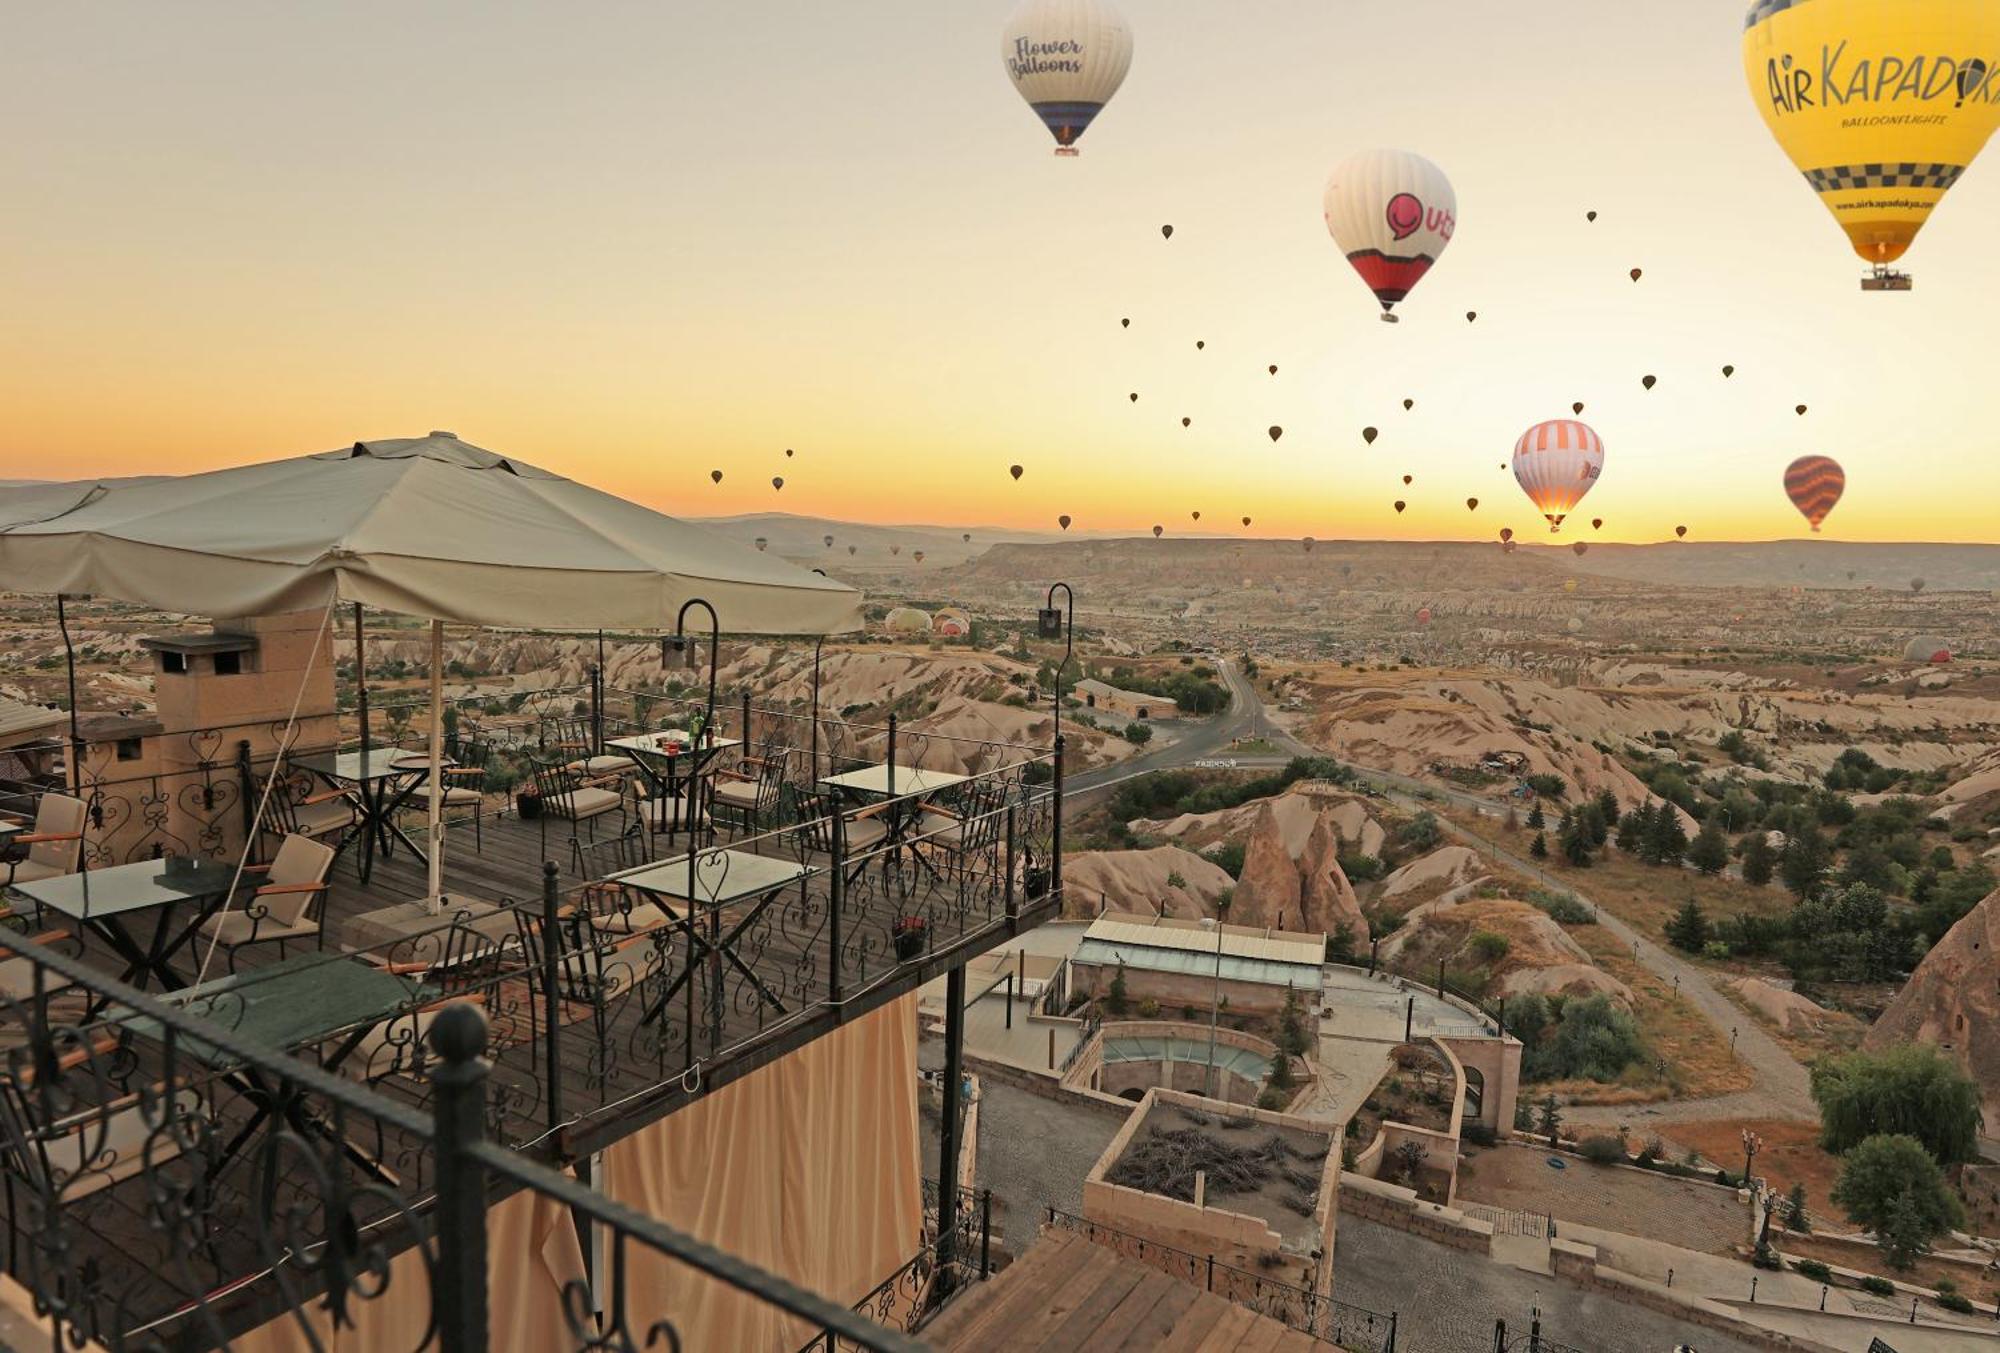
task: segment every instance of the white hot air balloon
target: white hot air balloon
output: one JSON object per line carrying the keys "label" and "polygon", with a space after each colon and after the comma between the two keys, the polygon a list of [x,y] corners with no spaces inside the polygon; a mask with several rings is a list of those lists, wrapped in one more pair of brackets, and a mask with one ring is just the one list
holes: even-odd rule
{"label": "white hot air balloon", "polygon": [[1604,446],[1597,433],[1582,422],[1564,419],[1537,424],[1518,439],[1512,462],[1515,477],[1528,497],[1550,522],[1552,532],[1558,530],[1565,517],[1595,485],[1604,465]]}
{"label": "white hot air balloon", "polygon": [[1108,0],[1024,0],[1002,30],[1002,55],[1006,72],[1025,101],[1044,122],[1057,142],[1056,155],[1075,156],[1075,143],[1122,84],[1132,60],[1132,37],[1129,25]]}
{"label": "white hot air balloon", "polygon": [[1380,302],[1385,322],[1396,322],[1393,307],[1405,298],[1435,263],[1455,233],[1456,200],[1450,181],[1438,166],[1421,156],[1399,150],[1373,150],[1352,155],[1333,168],[1323,197],[1323,215],[1329,233]]}

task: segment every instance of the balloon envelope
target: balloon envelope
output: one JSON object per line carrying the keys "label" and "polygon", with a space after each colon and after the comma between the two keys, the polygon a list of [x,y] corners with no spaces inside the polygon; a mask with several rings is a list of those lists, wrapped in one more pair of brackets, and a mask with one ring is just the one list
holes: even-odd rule
{"label": "balloon envelope", "polygon": [[1455,232],[1456,196],[1444,172],[1431,161],[1407,151],[1384,149],[1355,153],[1334,167],[1323,194],[1323,218],[1332,237],[1389,315],[1436,263]]}
{"label": "balloon envelope", "polygon": [[1020,464],[1010,465],[1009,472],[1012,478],[1018,481],[1022,476],[1024,469]]}
{"label": "balloon envelope", "polygon": [[1796,459],[1788,466],[1784,476],[1785,491],[1794,505],[1806,519],[1814,532],[1818,532],[1823,522],[1842,497],[1846,483],[1844,471],[1837,461],[1823,455],[1808,455]]}
{"label": "balloon envelope", "polygon": [[1130,66],[1133,47],[1131,30],[1118,10],[1106,0],[1024,0],[1002,28],[1003,64],[1018,93],[1044,122],[1057,143],[1057,154],[1076,155],[1075,144],[1120,86]]}
{"label": "balloon envelope", "polygon": [[711,481],[718,484],[722,481],[723,473],[720,469],[710,471]]}
{"label": "balloon envelope", "polygon": [[1888,265],[1902,256],[1941,200],[1980,152],[2000,122],[1993,56],[2000,48],[2000,7],[1985,0],[1812,0],[1811,4],[1756,0],[1746,21],[1742,54],[1750,94],[1773,136],[1848,237],[1856,254],[1874,266]]}
{"label": "balloon envelope", "polygon": [[1533,426],[1518,439],[1512,462],[1517,482],[1555,530],[1596,483],[1603,469],[1604,451],[1601,439],[1588,425],[1572,420],[1554,420]]}

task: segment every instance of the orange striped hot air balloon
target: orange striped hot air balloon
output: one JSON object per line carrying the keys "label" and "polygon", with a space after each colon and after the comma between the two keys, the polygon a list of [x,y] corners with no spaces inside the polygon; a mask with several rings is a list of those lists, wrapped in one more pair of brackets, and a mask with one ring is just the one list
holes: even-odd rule
{"label": "orange striped hot air balloon", "polygon": [[1807,520],[1814,532],[1818,532],[1823,522],[1843,496],[1846,480],[1844,471],[1837,461],[1822,455],[1807,455],[1794,460],[1788,467],[1784,476],[1785,490],[1793,504]]}
{"label": "orange striped hot air balloon", "polygon": [[1550,522],[1552,532],[1558,530],[1564,519],[1595,484],[1603,469],[1604,449],[1601,439],[1589,426],[1578,421],[1557,419],[1536,425],[1520,436],[1513,455],[1513,471],[1524,492]]}

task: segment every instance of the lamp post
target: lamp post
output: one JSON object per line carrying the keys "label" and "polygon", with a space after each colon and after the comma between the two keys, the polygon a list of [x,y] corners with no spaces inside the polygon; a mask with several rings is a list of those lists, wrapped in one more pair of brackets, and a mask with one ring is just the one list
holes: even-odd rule
{"label": "lamp post", "polygon": [[706,612],[711,624],[708,687],[702,732],[709,737],[715,715],[716,683],[719,664],[719,619],[713,606],[703,598],[692,598],[683,604],[677,615],[675,635],[661,639],[661,665],[666,668],[670,651],[679,654],[685,667],[691,669],[694,665],[694,650],[685,630],[686,617],[691,609],[698,607]]}
{"label": "lamp post", "polygon": [[1217,1033],[1221,992],[1223,948],[1223,919],[1226,914],[1226,906],[1218,901],[1217,916],[1212,920],[1203,917],[1203,925],[1213,925],[1216,932],[1216,953],[1215,976],[1211,1007],[1211,1026],[1207,1068],[1205,1080],[1207,1098],[1215,1098],[1217,1092],[1215,1058],[1217,1049]]}
{"label": "lamp post", "polygon": [[[1048,641],[1061,636],[1065,641],[1065,653],[1062,662],[1055,670],[1052,699],[1056,738],[1060,738],[1061,684],[1063,675],[1073,656],[1074,596],[1069,584],[1059,581],[1050,586],[1038,618],[1038,637]],[[1055,593],[1059,588],[1065,595],[1066,611],[1059,611],[1055,605]]]}
{"label": "lamp post", "polygon": [[1761,1135],[1747,1128],[1741,1131],[1741,1138],[1745,1152],[1745,1168],[1743,1174],[1744,1187],[1749,1188],[1754,1157],[1762,1147]]}

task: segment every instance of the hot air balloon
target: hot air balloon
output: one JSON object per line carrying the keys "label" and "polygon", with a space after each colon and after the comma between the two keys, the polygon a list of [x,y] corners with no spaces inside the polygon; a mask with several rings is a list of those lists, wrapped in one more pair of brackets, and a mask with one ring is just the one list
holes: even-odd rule
{"label": "hot air balloon", "polygon": [[1131,392],[1129,395],[1129,399],[1132,403],[1136,403],[1139,398],[1138,392]]}
{"label": "hot air balloon", "polygon": [[1405,501],[1401,500],[1397,500],[1393,505],[1396,512],[1400,515],[1405,511],[1407,505]]}
{"label": "hot air balloon", "polygon": [[1842,467],[1832,458],[1820,455],[1808,455],[1796,459],[1788,466],[1784,476],[1785,491],[1794,505],[1808,521],[1813,532],[1818,532],[1823,522],[1843,496],[1846,480]]}
{"label": "hot air balloon", "polygon": [[788,458],[793,458],[794,454],[793,448],[785,448],[784,455]]}
{"label": "hot air balloon", "polygon": [[1512,541],[1514,534],[1512,528],[1502,527],[1499,533],[1499,537],[1503,543]]}
{"label": "hot air balloon", "polygon": [[1586,212],[1587,222],[1594,223],[1599,214],[1594,210],[1590,210]]}
{"label": "hot air balloon", "polygon": [[1191,519],[1197,522],[1201,519],[1201,514],[1199,510],[1191,511]]}
{"label": "hot air balloon", "polygon": [[1009,472],[1012,478],[1017,481],[1021,478],[1025,468],[1017,463],[1009,466]]}
{"label": "hot air balloon", "polygon": [[1475,322],[1477,317],[1477,311],[1468,311],[1466,314],[1466,318],[1469,323]]}
{"label": "hot air balloon", "polygon": [[1278,366],[1274,364],[1268,367],[1269,374],[1275,376],[1278,371]]}
{"label": "hot air balloon", "polygon": [[1734,365],[1724,365],[1722,368],[1722,373],[1725,379],[1732,377],[1735,369]]}
{"label": "hot air balloon", "polygon": [[1414,398],[1405,398],[1402,402],[1406,412],[1414,409]]}
{"label": "hot air balloon", "polygon": [[1924,590],[1927,585],[1925,579],[1919,577],[1911,579],[1909,586],[1912,592],[1919,594]]}
{"label": "hot air balloon", "polygon": [[1402,475],[1402,482],[1407,486],[1413,483],[1413,476],[1409,474]]}
{"label": "hot air balloon", "polygon": [[900,544],[892,544],[890,548],[892,556],[900,554]]}
{"label": "hot air balloon", "polygon": [[784,483],[783,477],[774,477],[771,480],[774,490],[782,490]]}
{"label": "hot air balloon", "polygon": [[1163,526],[1155,524],[1152,529],[1153,536],[1157,539],[1163,535]]}
{"label": "hot air balloon", "polygon": [[1174,232],[1174,227],[1170,224],[1166,224],[1161,227],[1161,232],[1164,239],[1170,240]]}
{"label": "hot air balloon", "polygon": [[1367,426],[1362,431],[1362,435],[1365,443],[1372,445],[1375,441],[1378,435],[1378,430],[1372,426]]}
{"label": "hot air balloon", "polygon": [[1128,316],[1125,318],[1121,318],[1121,327],[1125,328],[1129,328],[1131,322]]}
{"label": "hot air balloon", "polygon": [[1024,0],[1002,30],[1002,54],[1006,72],[1023,98],[1044,122],[1057,142],[1056,155],[1076,156],[1075,143],[1120,87],[1132,58],[1132,33],[1120,13],[1106,0]]}
{"label": "hot air balloon", "polygon": [[1191,418],[1184,416],[1181,420],[1183,428],[1191,427]]}
{"label": "hot air balloon", "polygon": [[1642,377],[1642,386],[1648,391],[1652,390],[1657,382],[1657,378],[1653,375],[1649,374]]}
{"label": "hot air balloon", "polygon": [[1643,270],[1636,267],[1630,270],[1630,278],[1635,283],[1641,280],[1643,274]]}
{"label": "hot air balloon", "polygon": [[833,546],[835,539],[831,534],[823,536],[823,543],[824,547],[829,548]]}
{"label": "hot air balloon", "polygon": [[1469,497],[1466,501],[1466,505],[1469,511],[1476,511],[1479,505],[1479,499],[1475,497]]}
{"label": "hot air balloon", "polygon": [[1315,538],[1308,536],[1303,538],[1302,542],[1303,548],[1306,553],[1311,553],[1315,545]]}
{"label": "hot air balloon", "polygon": [[757,537],[754,542],[756,549],[761,552],[766,551],[768,544],[767,538],[763,537]]}
{"label": "hot air balloon", "polygon": [[[1575,593],[1578,589],[1578,582],[1573,578],[1565,581],[1564,590],[1568,593]],[[1575,548],[1580,555],[1587,550],[1587,544],[1578,541]]]}
{"label": "hot air balloon", "polygon": [[969,544],[972,538],[972,534],[968,532],[962,534],[962,543],[966,543]]}
{"label": "hot air balloon", "polygon": [[1281,426],[1273,425],[1268,430],[1269,437],[1275,443],[1283,436],[1283,430]]}
{"label": "hot air balloon", "polygon": [[710,472],[711,479],[713,483],[718,484],[723,480],[723,471],[716,469]]}
{"label": "hot air balloon", "polygon": [[1449,244],[1455,229],[1456,196],[1443,171],[1427,159],[1403,150],[1371,150],[1351,156],[1333,168],[1323,195],[1323,216],[1330,234],[1379,301],[1384,321],[1395,322],[1393,308],[1417,285]]}
{"label": "hot air balloon", "polygon": [[847,551],[851,556],[857,553],[859,547],[851,544],[847,546]]}
{"label": "hot air balloon", "polygon": [[1058,517],[1059,526],[1063,531],[1067,531],[1071,525],[1072,519],[1068,514],[1063,514]]}
{"label": "hot air balloon", "polygon": [[1205,350],[1205,342],[1201,340],[1197,340],[1195,344],[1197,351]]}
{"label": "hot air balloon", "polygon": [[1428,626],[1432,618],[1432,612],[1430,608],[1426,606],[1419,609],[1416,614],[1416,621],[1419,626]]}
{"label": "hot air balloon", "polygon": [[920,564],[925,560],[925,551],[918,550],[913,552],[913,557],[914,561]]}
{"label": "hot air balloon", "polygon": [[1513,458],[1514,475],[1525,493],[1550,522],[1552,533],[1595,484],[1603,469],[1604,449],[1600,437],[1584,423],[1567,420],[1554,420],[1531,427],[1517,442]]}
{"label": "hot air balloon", "polygon": [[1583,628],[1583,622],[1580,617],[1574,616],[1570,616],[1566,622],[1567,631],[1573,634],[1580,633]]}
{"label": "hot air balloon", "polygon": [[1843,229],[1856,253],[1875,268],[1875,276],[1862,284],[1866,290],[1904,290],[1909,280],[1889,274],[1888,266],[1901,258],[1936,206],[1978,155],[2000,121],[2000,95],[1985,59],[2000,48],[2000,9],[1983,0],[1919,0],[1887,6],[1875,0],[1815,0],[1810,4],[1760,3],[1751,8],[1743,39],[1744,66],[1752,98],[1779,144]]}
{"label": "hot air balloon", "polygon": [[1243,516],[1241,520],[1242,525],[1247,528],[1252,524],[1252,518],[1248,516]]}
{"label": "hot air balloon", "polygon": [[1678,525],[1675,529],[1676,539],[1684,539],[1687,533],[1688,528],[1684,525]]}
{"label": "hot air balloon", "polygon": [[1580,401],[1572,403],[1573,414],[1580,416],[1584,410],[1585,404]]}

